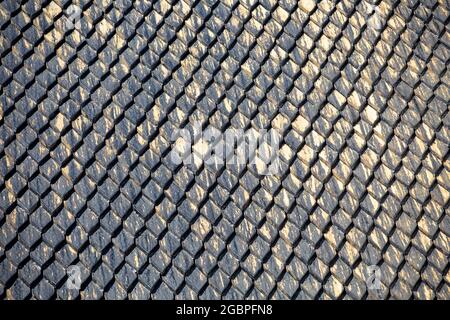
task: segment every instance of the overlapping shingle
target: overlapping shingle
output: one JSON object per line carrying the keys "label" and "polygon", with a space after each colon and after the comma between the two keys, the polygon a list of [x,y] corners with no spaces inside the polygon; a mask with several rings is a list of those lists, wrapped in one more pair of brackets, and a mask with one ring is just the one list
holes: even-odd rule
{"label": "overlapping shingle", "polygon": [[[448,65],[450,57],[449,7],[445,1],[330,1],[233,1],[163,0],[77,1],[4,1],[0,2],[0,299],[100,299],[199,299],[450,299],[450,245],[449,86]],[[199,122],[204,130],[275,129],[281,134],[279,173],[263,176],[251,165],[216,164],[210,166],[200,161],[201,147],[193,148],[197,156],[191,164],[175,163],[171,157],[173,132],[184,128],[192,132]],[[78,266],[80,288],[69,288],[69,266]],[[380,270],[377,288],[371,287],[369,270]]]}

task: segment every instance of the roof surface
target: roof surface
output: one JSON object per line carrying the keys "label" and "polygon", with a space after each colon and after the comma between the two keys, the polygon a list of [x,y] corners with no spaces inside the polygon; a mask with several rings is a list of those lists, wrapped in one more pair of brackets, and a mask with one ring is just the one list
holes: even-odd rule
{"label": "roof surface", "polygon": [[[449,6],[447,1],[350,1],[276,0],[252,1],[153,1],[143,0],[65,1],[7,0],[0,3],[0,299],[98,299],[175,299],[269,299],[450,299],[450,160],[449,70],[450,48]],[[192,131],[195,124],[225,133],[233,129],[277,130],[280,135],[278,172],[261,175],[251,163],[210,166],[201,161],[181,165],[171,158],[174,142],[171,134],[182,128]]]}

